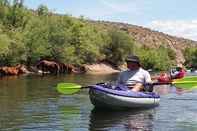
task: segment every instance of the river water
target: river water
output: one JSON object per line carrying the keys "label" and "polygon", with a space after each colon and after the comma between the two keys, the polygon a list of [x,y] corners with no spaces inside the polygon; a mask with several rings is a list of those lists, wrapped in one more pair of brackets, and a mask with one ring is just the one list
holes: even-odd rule
{"label": "river water", "polygon": [[101,111],[95,110],[89,100],[88,93],[88,89],[84,89],[73,95],[63,95],[58,93],[55,87],[58,82],[74,82],[83,85],[94,84],[94,83],[115,81],[117,75],[73,75],[51,76],[40,77],[40,76],[5,77],[0,79],[0,130],[5,131],[57,131],[97,131],[95,130],[104,131],[176,131],[197,131],[197,90],[187,91],[167,86],[159,87],[155,87],[155,91],[159,93],[161,97],[160,104],[158,107],[152,109],[142,110],[116,111]]}

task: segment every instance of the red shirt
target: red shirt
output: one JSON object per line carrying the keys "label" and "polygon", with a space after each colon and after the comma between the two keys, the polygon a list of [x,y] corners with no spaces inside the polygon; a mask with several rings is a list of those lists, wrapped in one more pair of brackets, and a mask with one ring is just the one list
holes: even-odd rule
{"label": "red shirt", "polygon": [[159,77],[156,79],[160,82],[169,82],[170,80],[170,76],[166,73],[161,73]]}

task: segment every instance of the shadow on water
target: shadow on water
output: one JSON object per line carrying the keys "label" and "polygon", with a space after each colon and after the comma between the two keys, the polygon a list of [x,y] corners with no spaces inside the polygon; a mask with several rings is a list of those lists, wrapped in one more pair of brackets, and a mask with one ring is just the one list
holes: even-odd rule
{"label": "shadow on water", "polygon": [[154,119],[155,109],[151,109],[145,110],[142,109],[138,110],[115,111],[111,111],[107,110],[108,111],[93,109],[91,112],[90,117],[90,121],[89,130],[93,131],[98,130],[117,130],[126,131],[130,130],[134,131],[139,130],[144,130],[149,131],[153,130],[153,123]]}

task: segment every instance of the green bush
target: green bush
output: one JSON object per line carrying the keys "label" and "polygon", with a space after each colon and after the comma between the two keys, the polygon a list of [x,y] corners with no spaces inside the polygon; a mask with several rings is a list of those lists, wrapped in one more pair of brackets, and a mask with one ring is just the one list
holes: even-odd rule
{"label": "green bush", "polygon": [[119,66],[117,65],[123,64],[123,63],[128,55],[133,54],[134,44],[134,40],[124,32],[120,31],[116,29],[110,29],[108,33],[109,37],[107,43],[103,48],[103,53],[105,54],[106,58],[106,60],[113,64]]}
{"label": "green bush", "polygon": [[173,62],[171,62],[170,57],[168,55],[168,51],[162,47],[161,47],[157,49],[142,48],[138,49],[137,53],[139,56],[142,62],[142,66],[146,69],[152,69],[157,71],[162,70],[167,70],[171,67]]}
{"label": "green bush", "polygon": [[185,65],[189,68],[193,68],[197,69],[197,48],[186,48],[184,51],[184,55],[186,60],[185,63]]}

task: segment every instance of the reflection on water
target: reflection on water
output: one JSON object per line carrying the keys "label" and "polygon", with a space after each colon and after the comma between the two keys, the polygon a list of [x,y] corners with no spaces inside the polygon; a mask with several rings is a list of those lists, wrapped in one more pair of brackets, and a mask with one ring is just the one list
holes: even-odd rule
{"label": "reflection on water", "polygon": [[132,130],[141,130],[166,131],[170,130],[176,131],[197,130],[197,105],[196,107],[197,99],[197,91],[189,91],[167,86],[161,86],[155,87],[155,91],[161,95],[160,105],[154,109],[144,110],[121,111],[115,112],[93,110],[93,106],[90,102],[87,89],[82,90],[76,94],[67,96],[57,93],[55,86],[60,82],[71,82],[83,85],[96,84],[94,83],[115,81],[117,74],[112,75],[72,75],[50,76],[41,77],[37,76],[4,77],[0,79],[0,130],[4,131],[11,130],[29,130],[44,131],[42,130],[51,131],[72,131],[117,130],[125,131]]}
{"label": "reflection on water", "polygon": [[[116,74],[114,75],[98,75],[100,76],[92,75],[71,75],[51,76],[47,76],[43,77],[39,76],[24,76],[4,77],[0,78],[0,130],[59,130],[82,129],[81,122],[85,120],[88,121],[88,112],[92,107],[88,97],[87,90],[82,90],[80,93],[68,96],[65,96],[57,92],[55,86],[60,82],[71,82],[83,85],[86,85],[101,82],[112,81],[116,78]],[[83,124],[88,126],[88,123]]]}
{"label": "reflection on water", "polygon": [[158,86],[154,86],[154,92],[158,93],[160,95],[167,95],[172,93],[173,94],[181,95],[186,93],[193,92],[193,90],[189,89],[179,88],[174,86],[166,85],[162,85]]}
{"label": "reflection on water", "polygon": [[74,106],[62,106],[64,107],[60,107],[60,113],[63,114],[61,118],[61,122],[64,129],[64,130],[75,129],[73,128],[77,129],[78,126],[76,125],[80,125],[79,121],[81,116],[80,107]]}
{"label": "reflection on water", "polygon": [[154,114],[155,113],[154,109],[144,110],[138,110],[120,111],[104,111],[93,109],[90,116],[90,125],[89,130],[93,131],[96,130],[110,130],[125,131],[130,130],[135,131],[144,130],[149,131],[153,130]]}

